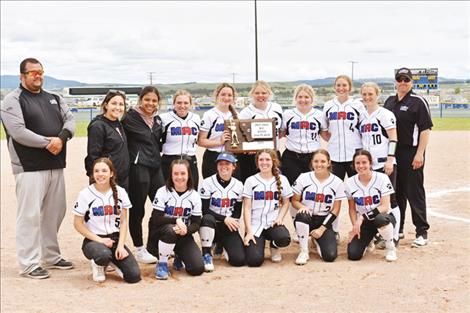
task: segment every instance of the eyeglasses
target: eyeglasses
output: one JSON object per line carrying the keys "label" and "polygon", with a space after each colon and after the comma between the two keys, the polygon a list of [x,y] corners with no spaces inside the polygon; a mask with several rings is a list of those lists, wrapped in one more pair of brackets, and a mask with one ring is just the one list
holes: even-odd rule
{"label": "eyeglasses", "polygon": [[113,93],[113,94],[117,94],[125,96],[126,95],[124,91],[114,89],[110,89],[109,91],[108,89],[108,94]]}
{"label": "eyeglasses", "polygon": [[32,70],[30,71],[24,72],[23,74],[30,76],[34,76],[32,77],[38,76],[42,76],[44,75],[44,71],[42,70]]}
{"label": "eyeglasses", "polygon": [[408,77],[400,76],[402,77],[399,77],[395,80],[400,83],[403,82],[404,82],[408,83],[412,80]]}

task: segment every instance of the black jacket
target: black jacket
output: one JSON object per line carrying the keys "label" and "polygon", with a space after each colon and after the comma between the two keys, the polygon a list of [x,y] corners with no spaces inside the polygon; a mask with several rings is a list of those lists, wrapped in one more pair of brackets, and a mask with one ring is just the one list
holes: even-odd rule
{"label": "black jacket", "polygon": [[127,135],[129,155],[131,164],[138,164],[153,168],[159,168],[161,163],[160,151],[161,149],[162,127],[162,122],[159,116],[154,116],[154,123],[152,129],[150,129],[141,116],[136,110],[130,109],[122,120],[122,124]]}
{"label": "black jacket", "polygon": [[123,129],[121,122],[117,121],[112,121],[106,118],[102,115],[97,115],[90,123],[88,127],[88,134],[87,155],[85,159],[85,165],[87,176],[92,176],[92,167],[95,160],[101,157],[108,157],[113,163],[117,173],[117,181],[119,182],[124,180],[128,177],[129,171],[129,156],[126,135]]}

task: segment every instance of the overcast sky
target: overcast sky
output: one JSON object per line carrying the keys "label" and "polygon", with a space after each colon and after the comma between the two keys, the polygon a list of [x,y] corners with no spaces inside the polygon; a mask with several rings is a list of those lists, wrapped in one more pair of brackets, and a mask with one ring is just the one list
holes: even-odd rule
{"label": "overcast sky", "polygon": [[[202,1],[146,2],[84,1],[19,2],[1,0],[1,75],[18,74],[20,61],[27,57],[37,57],[43,64],[47,75],[62,79],[69,79],[89,83],[111,82],[120,83],[148,83],[148,72],[154,72],[154,83],[201,82],[231,81],[235,72],[235,82],[251,82],[255,80],[254,23],[254,1]],[[258,1],[258,32],[259,78],[269,81],[286,81],[321,78],[351,73],[351,61],[355,61],[354,78],[393,77],[393,69],[403,66],[416,67],[439,67],[439,76],[450,78],[470,78],[470,2],[407,1],[377,2],[368,1],[326,2]]]}

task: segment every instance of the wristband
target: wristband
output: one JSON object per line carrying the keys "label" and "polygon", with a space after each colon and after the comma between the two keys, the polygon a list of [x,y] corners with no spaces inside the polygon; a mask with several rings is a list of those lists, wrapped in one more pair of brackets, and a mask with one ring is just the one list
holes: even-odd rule
{"label": "wristband", "polygon": [[337,217],[336,215],[330,212],[326,217],[323,222],[323,223],[321,224],[327,228],[331,228],[332,224]]}
{"label": "wristband", "polygon": [[395,156],[395,153],[397,145],[397,141],[391,140],[390,139],[388,146],[388,156]]}
{"label": "wristband", "polygon": [[380,214],[380,211],[376,208],[374,209],[373,210],[363,214],[364,215],[362,215],[364,219],[372,220],[373,219],[379,214]]}

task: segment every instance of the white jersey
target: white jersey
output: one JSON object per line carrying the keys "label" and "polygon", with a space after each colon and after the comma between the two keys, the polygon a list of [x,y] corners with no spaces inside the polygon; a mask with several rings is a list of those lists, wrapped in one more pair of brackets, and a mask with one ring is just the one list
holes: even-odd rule
{"label": "white jersey", "polygon": [[359,128],[360,115],[365,111],[364,105],[358,100],[350,98],[342,104],[338,100],[336,96],[335,98],[325,103],[323,110],[328,125],[328,129],[331,134],[328,144],[328,151],[331,157],[331,160],[337,162],[348,162],[352,161],[355,151],[362,147],[361,138]]}
{"label": "white jersey", "polygon": [[339,201],[345,199],[346,197],[343,181],[333,174],[331,173],[325,181],[321,182],[317,179],[313,171],[306,173],[302,173],[297,179],[292,186],[294,193],[301,196],[301,203],[309,208],[311,214],[321,216],[326,216],[332,209],[335,201]]}
{"label": "white jersey", "polygon": [[114,201],[112,189],[104,194],[96,190],[96,189],[93,183],[80,192],[73,210],[73,214],[85,217],[85,225],[91,232],[97,235],[108,235],[114,233],[119,232],[120,216],[122,209],[128,209],[132,207],[128,196],[125,190],[121,186],[116,186],[118,194],[118,207],[114,207]]}
{"label": "white jersey", "polygon": [[238,179],[232,177],[229,184],[225,188],[221,186],[217,179],[217,174],[215,174],[203,180],[202,185],[199,192],[202,199],[210,199],[209,209],[216,213],[227,217],[231,217],[233,213],[235,204],[242,201],[243,185]]}
{"label": "white jersey", "polygon": [[190,225],[190,216],[202,216],[202,205],[200,196],[195,190],[191,189],[180,195],[173,189],[169,191],[166,186],[162,186],[157,192],[154,200],[152,204],[154,210],[164,211],[164,216],[180,218],[183,220],[186,225]]}
{"label": "white jersey", "polygon": [[160,117],[162,121],[163,133],[163,139],[164,141],[162,151],[164,155],[185,155],[194,156],[196,151],[197,145],[196,146],[200,127],[200,117],[196,114],[189,112],[185,119],[178,116],[175,112],[172,111],[161,114]]}
{"label": "white jersey", "polygon": [[373,169],[376,170],[384,167],[384,165],[387,160],[389,139],[388,140],[387,130],[396,129],[396,119],[394,113],[382,107],[380,107],[370,115],[367,111],[361,115],[360,128],[360,132],[362,136],[362,140],[363,148],[371,153],[373,160]]}
{"label": "white jersey", "polygon": [[[229,111],[225,113],[222,112],[218,109],[214,107],[203,114],[203,116],[200,124],[201,126],[200,130],[206,132],[207,132],[207,138],[210,140],[220,139],[223,134],[224,130],[224,121],[229,119],[232,117],[232,113]],[[225,145],[221,145],[219,146],[207,148],[208,150],[216,152],[221,152],[225,151]]]}
{"label": "white jersey", "polygon": [[259,173],[247,178],[244,185],[243,196],[251,199],[251,226],[255,236],[259,237],[263,230],[272,227],[273,222],[275,221],[279,214],[279,197],[288,198],[292,197],[292,189],[287,179],[284,175],[280,175],[281,183],[282,187],[280,196],[278,191],[275,176],[269,180],[263,179]]}
{"label": "white jersey", "polygon": [[265,110],[261,110],[257,108],[252,104],[249,105],[242,110],[238,115],[239,119],[275,119],[276,123],[276,146],[279,150],[279,130],[282,125],[282,108],[279,104],[272,102],[268,102]]}
{"label": "white jersey", "polygon": [[345,191],[348,199],[353,199],[356,205],[356,210],[360,215],[372,211],[380,205],[381,197],[389,195],[394,193],[394,190],[389,178],[386,174],[378,172],[372,172],[372,179],[366,187],[360,182],[357,174],[346,180],[345,185]]}
{"label": "white jersey", "polygon": [[306,114],[302,113],[296,108],[286,110],[283,114],[281,128],[285,130],[287,139],[286,144],[286,148],[291,151],[298,153],[310,153],[319,149],[320,147],[320,131],[324,131],[327,130],[327,125],[325,115],[320,110],[313,108]]}

